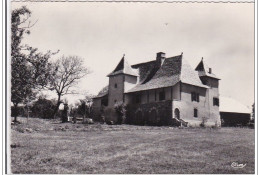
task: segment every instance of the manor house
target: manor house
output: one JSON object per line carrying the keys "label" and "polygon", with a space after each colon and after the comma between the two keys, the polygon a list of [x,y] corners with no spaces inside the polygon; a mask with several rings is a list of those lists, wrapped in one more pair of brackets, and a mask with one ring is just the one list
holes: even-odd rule
{"label": "manor house", "polygon": [[[126,111],[127,122],[131,124],[150,124],[169,125],[173,119],[187,123],[189,125],[198,125],[203,122],[207,123],[209,125],[220,125],[219,100],[219,78],[213,73],[212,68],[208,67],[202,59],[194,70],[184,58],[183,54],[167,58],[164,52],[158,52],[154,60],[133,65],[129,65],[124,57],[120,61],[116,67],[111,73],[107,75],[109,78],[109,85],[102,90],[93,100],[93,110],[96,117],[103,115],[106,117],[111,117],[111,120],[118,120],[114,118],[112,113],[115,103],[122,102],[127,105],[127,113]],[[106,114],[104,109],[112,109]]]}

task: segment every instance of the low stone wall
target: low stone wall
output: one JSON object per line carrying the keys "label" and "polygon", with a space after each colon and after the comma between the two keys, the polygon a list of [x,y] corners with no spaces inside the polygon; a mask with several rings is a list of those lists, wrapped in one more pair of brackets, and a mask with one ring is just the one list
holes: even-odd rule
{"label": "low stone wall", "polygon": [[145,125],[170,125],[172,121],[172,101],[170,100],[166,100],[168,101],[155,102],[143,104],[128,105],[127,107],[126,114],[126,121],[128,124]]}

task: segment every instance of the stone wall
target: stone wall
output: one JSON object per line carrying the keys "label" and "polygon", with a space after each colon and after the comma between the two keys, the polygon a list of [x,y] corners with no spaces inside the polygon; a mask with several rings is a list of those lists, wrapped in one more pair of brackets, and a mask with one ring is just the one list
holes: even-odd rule
{"label": "stone wall", "polygon": [[[212,96],[215,96],[216,92],[217,94],[219,92],[214,89],[214,93],[212,88],[207,89],[194,86],[186,84],[182,84],[181,87],[181,100],[174,100],[172,104],[173,113],[173,117],[176,117],[174,112],[177,108],[180,112],[180,118],[189,123],[190,126],[198,126],[203,122],[201,121],[206,120],[206,125],[212,126],[216,124],[220,125],[220,117],[219,113],[218,106],[213,106],[213,100]],[[191,95],[192,91],[199,94],[199,102],[191,100]],[[194,109],[197,109],[197,112],[198,116],[194,118]]]}
{"label": "stone wall", "polygon": [[124,75],[122,74],[118,74],[120,75],[110,76],[109,79],[109,86],[108,101],[108,105],[109,107],[113,107],[116,102],[123,101],[124,99]]}
{"label": "stone wall", "polygon": [[129,90],[135,86],[136,86],[137,80],[138,82],[138,77],[125,74],[124,77],[125,81],[124,82],[124,92],[128,91]]}
{"label": "stone wall", "polygon": [[170,100],[164,100],[166,101],[155,102],[143,104],[129,105],[127,107],[126,117],[126,121],[128,124],[145,125],[167,125],[171,124],[172,118],[172,101]]}

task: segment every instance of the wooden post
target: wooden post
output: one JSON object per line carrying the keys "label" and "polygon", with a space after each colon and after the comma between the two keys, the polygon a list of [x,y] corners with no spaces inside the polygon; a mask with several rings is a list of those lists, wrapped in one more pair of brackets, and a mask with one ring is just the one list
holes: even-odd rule
{"label": "wooden post", "polygon": [[27,122],[28,124],[29,114],[29,107],[27,102]]}

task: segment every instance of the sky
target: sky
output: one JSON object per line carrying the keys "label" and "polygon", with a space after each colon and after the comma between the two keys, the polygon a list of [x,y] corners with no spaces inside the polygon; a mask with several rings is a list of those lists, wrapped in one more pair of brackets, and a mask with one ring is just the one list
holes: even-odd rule
{"label": "sky", "polygon": [[[69,103],[74,103],[80,99],[84,98],[84,95],[88,93],[96,95],[102,88],[108,84],[108,79],[107,75],[114,69],[124,54],[128,62],[132,64],[155,60],[157,52],[165,52],[167,57],[178,55],[182,53],[185,58],[194,69],[200,61],[202,56],[214,74],[221,78],[219,87],[220,95],[233,98],[250,107],[254,101],[254,3],[146,3],[84,2],[12,2],[11,9],[18,8],[25,5],[32,11],[31,22],[38,21],[31,29],[31,34],[24,36],[23,43],[37,48],[43,52],[50,50],[55,51],[60,50],[60,52],[51,59],[54,60],[62,56],[76,55],[84,59],[84,66],[88,67],[93,72],[81,80],[76,88],[81,95],[69,95],[63,97],[68,99]],[[54,98],[56,94],[49,93],[49,98]]]}

